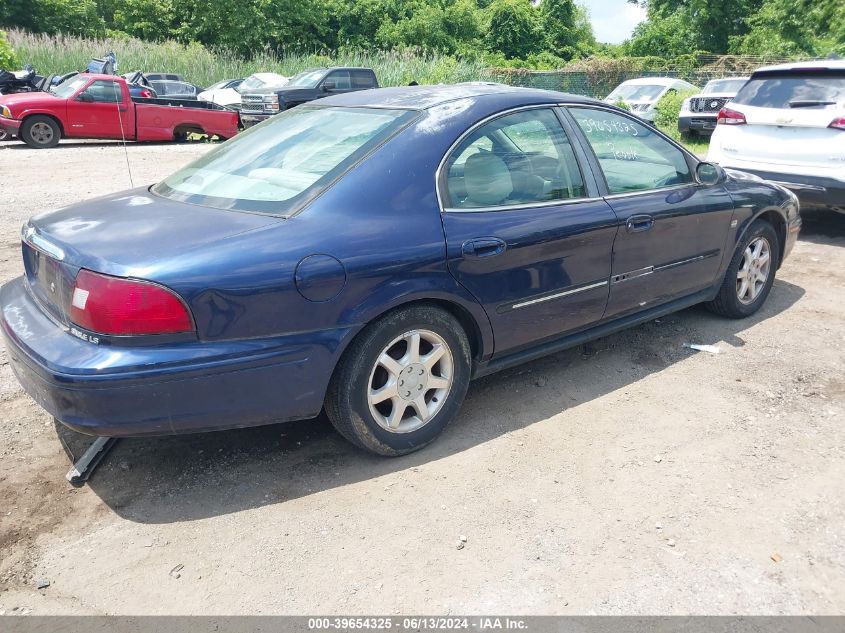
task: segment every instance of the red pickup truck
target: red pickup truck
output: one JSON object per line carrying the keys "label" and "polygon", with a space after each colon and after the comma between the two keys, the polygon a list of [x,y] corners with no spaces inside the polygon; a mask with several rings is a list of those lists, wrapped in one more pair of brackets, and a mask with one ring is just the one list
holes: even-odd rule
{"label": "red pickup truck", "polygon": [[180,100],[135,98],[131,96],[126,81],[121,77],[112,75],[78,74],[52,89],[52,92],[33,92],[0,96],[0,129],[18,137],[33,148],[47,148],[55,146],[61,138],[118,139],[137,141],[163,141],[184,139],[190,132],[227,139],[235,135],[239,128],[239,118],[236,112],[209,102]]}

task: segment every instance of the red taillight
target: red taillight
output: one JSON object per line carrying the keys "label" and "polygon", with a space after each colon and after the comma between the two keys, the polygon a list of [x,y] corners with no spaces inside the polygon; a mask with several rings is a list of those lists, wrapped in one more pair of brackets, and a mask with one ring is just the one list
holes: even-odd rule
{"label": "red taillight", "polygon": [[747,123],[745,116],[743,113],[725,107],[720,110],[717,117],[717,124],[730,125],[742,125]]}
{"label": "red taillight", "polygon": [[191,318],[187,309],[178,296],[166,289],[153,283],[108,276],[81,269],[77,275],[73,292],[70,313],[71,321],[83,328],[102,334],[129,335],[159,334],[185,332],[193,329]]}
{"label": "red taillight", "polygon": [[828,127],[831,128],[840,130],[845,131],[845,117],[838,117],[831,122]]}
{"label": "red taillight", "polygon": [[140,97],[143,98],[151,98],[153,97],[152,93],[148,90],[145,89],[140,91]]}

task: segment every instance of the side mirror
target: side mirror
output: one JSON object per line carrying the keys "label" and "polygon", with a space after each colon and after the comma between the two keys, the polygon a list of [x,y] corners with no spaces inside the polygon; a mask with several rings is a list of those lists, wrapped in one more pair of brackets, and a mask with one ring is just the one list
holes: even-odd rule
{"label": "side mirror", "polygon": [[331,81],[327,81],[322,84],[322,87],[323,91],[328,92],[336,89],[336,83]]}
{"label": "side mirror", "polygon": [[725,171],[719,166],[713,163],[707,162],[699,162],[696,168],[696,178],[700,184],[707,185],[717,185],[724,181],[726,177]]}
{"label": "side mirror", "polygon": [[86,103],[90,103],[94,102],[94,100],[93,96],[85,92],[81,92],[77,97],[76,100],[82,102]]}

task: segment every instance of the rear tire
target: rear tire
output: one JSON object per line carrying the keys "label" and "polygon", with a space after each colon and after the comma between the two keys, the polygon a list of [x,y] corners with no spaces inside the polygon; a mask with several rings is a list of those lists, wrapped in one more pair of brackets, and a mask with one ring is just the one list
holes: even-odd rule
{"label": "rear tire", "polygon": [[433,441],[456,415],[467,391],[470,377],[470,347],[465,333],[459,322],[449,313],[433,306],[419,305],[399,309],[370,324],[356,338],[345,352],[334,373],[328,389],[325,408],[329,418],[339,433],[356,446],[382,456],[398,456],[418,450]]}
{"label": "rear tire", "polygon": [[726,272],[724,280],[717,296],[714,300],[705,304],[707,308],[716,313],[729,318],[745,318],[757,312],[766,300],[774,282],[775,274],[780,257],[780,246],[776,232],[770,223],[761,219],[754,221],[739,244]]}
{"label": "rear tire", "polygon": [[59,142],[62,135],[61,130],[57,122],[50,117],[43,115],[35,115],[26,118],[21,127],[20,136],[23,141],[30,147],[39,149],[55,147]]}

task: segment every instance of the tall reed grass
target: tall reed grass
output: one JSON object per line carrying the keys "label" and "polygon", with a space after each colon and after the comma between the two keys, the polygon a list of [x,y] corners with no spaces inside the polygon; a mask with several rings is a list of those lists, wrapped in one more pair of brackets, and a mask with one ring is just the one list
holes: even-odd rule
{"label": "tall reed grass", "polygon": [[251,59],[243,59],[224,51],[214,51],[197,44],[183,45],[173,41],[147,42],[132,38],[89,39],[64,35],[48,36],[13,29],[7,32],[9,42],[15,50],[20,62],[32,64],[40,74],[61,74],[84,68],[91,57],[99,57],[109,50],[116,53],[121,74],[135,70],[175,72],[184,75],[187,80],[201,86],[207,86],[219,80],[247,76],[255,72],[275,72],[288,76],[310,67],[334,65],[370,67],[374,69],[382,86],[403,85],[413,81],[421,83],[448,83],[490,79],[491,75],[482,61],[470,62],[439,54],[428,54],[414,50],[368,51],[343,51],[332,54],[303,54],[277,55],[270,51],[258,51]]}

